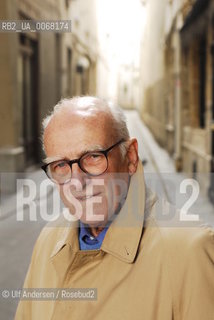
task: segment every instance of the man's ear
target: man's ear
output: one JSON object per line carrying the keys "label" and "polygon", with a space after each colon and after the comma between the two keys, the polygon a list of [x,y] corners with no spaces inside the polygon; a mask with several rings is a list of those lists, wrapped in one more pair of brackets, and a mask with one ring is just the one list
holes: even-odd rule
{"label": "man's ear", "polygon": [[128,169],[130,175],[132,175],[136,172],[138,164],[139,157],[138,156],[138,143],[136,139],[134,138],[129,140],[129,145],[127,151]]}

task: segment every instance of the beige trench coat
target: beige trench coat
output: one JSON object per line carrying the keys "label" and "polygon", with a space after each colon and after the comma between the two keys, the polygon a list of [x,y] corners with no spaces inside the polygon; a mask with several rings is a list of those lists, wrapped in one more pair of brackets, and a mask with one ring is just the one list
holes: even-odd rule
{"label": "beige trench coat", "polygon": [[24,284],[24,288],[97,288],[97,300],[46,300],[39,301],[35,299],[27,301],[20,300],[15,319],[22,320],[113,320],[214,320],[214,231],[210,228],[194,226],[184,228],[172,223],[168,226],[164,223],[157,221],[156,214],[169,209],[169,205],[163,201],[157,199],[153,194],[146,192],[143,177],[142,166],[139,164],[137,173],[132,177],[127,199],[118,216],[112,223],[107,232],[100,250],[84,251],[79,251],[77,222],[67,223],[62,226],[59,221],[44,228],[37,241],[34,249],[30,266]]}

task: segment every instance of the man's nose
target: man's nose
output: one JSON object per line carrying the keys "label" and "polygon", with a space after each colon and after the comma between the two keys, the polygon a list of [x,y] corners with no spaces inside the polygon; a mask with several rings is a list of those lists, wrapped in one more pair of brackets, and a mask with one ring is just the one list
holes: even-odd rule
{"label": "man's nose", "polygon": [[86,185],[86,180],[87,176],[81,169],[77,163],[74,163],[72,166],[72,179],[77,179],[80,183],[82,187],[82,189],[84,189]]}

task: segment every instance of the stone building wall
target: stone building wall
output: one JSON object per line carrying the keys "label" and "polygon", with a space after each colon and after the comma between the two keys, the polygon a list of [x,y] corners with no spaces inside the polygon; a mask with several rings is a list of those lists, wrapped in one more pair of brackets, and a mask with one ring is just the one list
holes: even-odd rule
{"label": "stone building wall", "polygon": [[[15,186],[17,172],[23,172],[32,165],[40,163],[43,157],[43,153],[40,140],[42,119],[49,113],[54,105],[62,98],[85,94],[96,94],[96,62],[97,58],[95,9],[92,2],[90,7],[85,1],[57,0],[12,0],[8,1],[4,0],[0,2],[0,20],[60,20],[72,20],[72,32],[66,33],[47,32],[31,33],[0,33],[0,94],[1,98],[0,115],[0,125],[1,129],[0,142],[0,173],[14,172],[14,180],[8,184],[2,180],[0,190],[12,191]],[[82,9],[88,11],[84,17]]]}

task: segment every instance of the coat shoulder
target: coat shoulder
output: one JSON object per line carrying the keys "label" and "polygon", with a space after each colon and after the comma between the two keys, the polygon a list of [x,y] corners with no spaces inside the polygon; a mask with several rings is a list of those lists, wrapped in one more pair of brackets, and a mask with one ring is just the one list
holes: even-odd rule
{"label": "coat shoulder", "polygon": [[182,221],[180,211],[172,205],[164,200],[158,200],[152,209],[147,218],[146,224],[147,228],[156,230],[162,240],[162,243],[165,247],[167,251],[174,251],[178,250],[177,253],[178,255],[179,251],[184,252],[204,250],[208,247],[213,250],[214,240],[214,230],[213,226],[207,224],[202,221]]}
{"label": "coat shoulder", "polygon": [[[175,313],[179,319],[199,319],[208,318],[214,311],[213,303],[214,297],[214,227],[205,224],[195,223],[186,224],[179,221],[175,215],[180,213],[176,211],[176,213],[169,216],[171,220],[163,222],[158,221],[153,212],[148,222],[149,228],[154,229],[153,236],[157,234],[157,244],[164,253],[164,264],[166,268],[173,298],[173,308]],[[195,307],[199,305],[204,306],[200,310]],[[171,208],[168,212],[171,212],[175,209]],[[164,205],[163,210],[167,210]]]}

